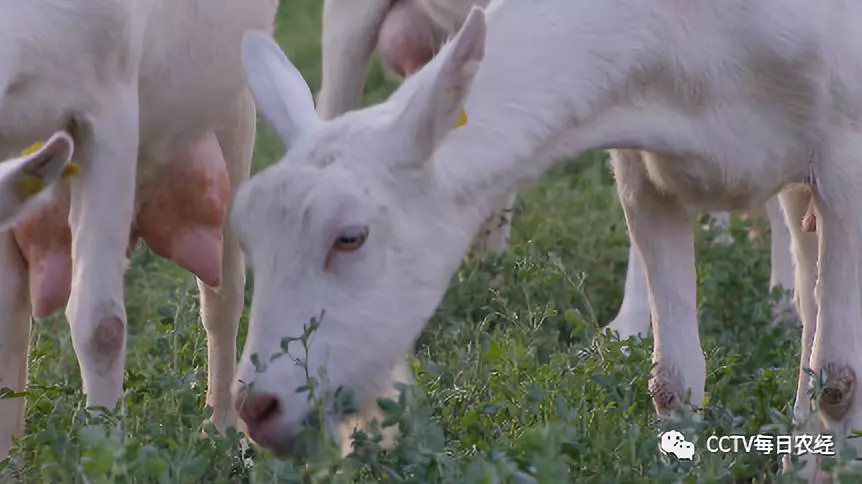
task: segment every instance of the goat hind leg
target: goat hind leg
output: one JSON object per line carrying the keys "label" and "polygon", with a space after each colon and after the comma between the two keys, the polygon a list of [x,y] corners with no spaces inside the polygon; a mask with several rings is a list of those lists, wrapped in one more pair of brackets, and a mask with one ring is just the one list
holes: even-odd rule
{"label": "goat hind leg", "polygon": [[611,150],[611,160],[631,239],[642,256],[650,298],[652,327],[655,340],[653,357],[654,367],[649,387],[655,407],[659,414],[668,414],[681,404],[688,393],[692,405],[699,408],[703,404],[706,373],[705,360],[699,338],[696,304],[696,285],[694,243],[691,216],[686,207],[678,201],[659,192],[647,177],[641,153],[633,150]]}
{"label": "goat hind leg", "polygon": [[114,407],[122,395],[127,321],[123,297],[124,268],[134,204],[136,167],[138,152],[138,92],[132,85],[105,91],[105,104],[96,116],[83,120],[81,134],[85,138],[78,153],[84,167],[81,175],[71,181],[71,206],[69,218],[72,232],[72,291],[66,310],[71,329],[72,341],[80,366],[88,407]]}
{"label": "goat hind leg", "polygon": [[[11,231],[0,231],[0,309],[0,387],[19,392],[25,389],[27,377],[27,360],[30,326],[30,308],[27,285],[28,270]],[[19,437],[23,436],[25,398],[0,398],[0,460],[5,459],[11,448],[13,436]]]}
{"label": "goat hind leg", "polygon": [[[208,366],[208,382],[206,402],[214,411],[209,421],[222,433],[229,427],[236,425],[237,418],[231,395],[231,383],[234,376],[236,360],[236,342],[238,325],[244,306],[245,270],[243,258],[239,244],[226,219],[223,228],[222,273],[221,284],[218,288],[210,287],[198,279],[201,302],[201,318],[207,334]],[[225,128],[216,133],[227,168],[232,193],[249,177],[255,136],[256,110],[250,94],[245,90],[236,101],[230,117],[224,124]]]}
{"label": "goat hind leg", "polygon": [[[779,196],[775,196],[766,202],[765,207],[770,226],[770,248],[771,256],[770,289],[780,287],[783,294],[774,310],[774,321],[778,322],[784,320],[797,321],[799,316],[794,307],[792,295],[795,285],[794,267],[795,263],[791,249],[792,239],[789,227],[789,220],[785,220],[784,213]],[[795,225],[799,225],[798,221]]]}
{"label": "goat hind leg", "polygon": [[635,245],[630,241],[627,270],[623,298],[618,314],[612,322],[608,324],[607,328],[618,333],[621,341],[633,336],[640,338],[646,336],[650,327],[650,318],[649,293],[642,259]]}
{"label": "goat hind leg", "polygon": [[[791,248],[795,261],[795,274],[794,289],[797,308],[802,324],[802,334],[799,372],[794,407],[794,418],[801,434],[813,435],[822,433],[822,425],[817,415],[810,414],[812,409],[810,391],[813,385],[806,371],[810,368],[810,358],[816,327],[817,307],[815,299],[815,287],[817,279],[817,259],[818,243],[816,234],[804,231],[799,223],[810,202],[810,192],[805,187],[788,187],[778,195],[785,218],[792,244]],[[806,463],[801,474],[811,482],[817,473],[816,469],[817,463],[816,456],[808,454],[799,458]],[[783,463],[784,469],[789,470],[791,466],[790,457],[786,456]],[[769,214],[771,223],[777,222]]]}
{"label": "goat hind leg", "polygon": [[330,119],[349,111],[360,107],[365,79],[366,69],[376,45],[380,27],[392,5],[392,0],[365,0],[361,2],[354,0],[323,0],[322,41],[322,71],[321,86],[318,96],[317,111],[323,119]]}

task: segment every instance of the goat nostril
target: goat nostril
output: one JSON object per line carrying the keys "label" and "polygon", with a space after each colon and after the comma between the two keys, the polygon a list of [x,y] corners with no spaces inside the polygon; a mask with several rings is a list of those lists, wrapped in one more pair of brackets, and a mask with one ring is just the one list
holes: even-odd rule
{"label": "goat nostril", "polygon": [[279,405],[277,400],[273,398],[262,408],[259,417],[261,421],[266,421],[277,414],[279,411]]}
{"label": "goat nostril", "polygon": [[275,395],[269,394],[254,394],[248,396],[241,406],[239,411],[240,417],[251,429],[256,429],[279,416],[281,412],[281,406],[279,400]]}

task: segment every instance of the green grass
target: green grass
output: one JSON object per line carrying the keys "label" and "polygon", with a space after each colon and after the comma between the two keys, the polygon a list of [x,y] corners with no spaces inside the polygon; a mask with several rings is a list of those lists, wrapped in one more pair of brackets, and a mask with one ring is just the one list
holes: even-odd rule
{"label": "green grass", "polygon": [[[460,482],[757,482],[781,480],[777,457],[754,454],[712,454],[702,451],[707,434],[786,434],[796,377],[799,333],[797,328],[770,325],[769,255],[753,245],[744,237],[748,222],[734,219],[733,233],[740,242],[731,248],[709,244],[710,233],[697,231],[700,329],[708,362],[708,401],[701,424],[692,424],[688,437],[699,436],[698,458],[692,465],[661,456],[657,449],[658,423],[647,392],[652,339],[632,345],[628,358],[619,349],[621,343],[602,334],[599,328],[613,317],[621,299],[628,242],[625,225],[605,156],[598,152],[559,166],[519,195],[511,251],[499,257],[469,258],[454,278],[444,302],[417,343],[414,364],[424,397],[406,408],[389,403],[390,419],[400,425],[405,436],[393,452],[381,452],[371,439],[345,461],[328,452],[305,463],[278,460],[253,449],[245,455],[254,465],[245,465],[236,432],[225,438],[201,433],[206,379],[205,336],[199,320],[197,287],[191,276],[140,248],[126,277],[129,332],[122,430],[113,425],[82,426],[81,379],[64,318],[60,314],[35,324],[31,341],[26,437],[20,442],[26,465],[20,474],[26,482]],[[278,20],[277,38],[316,91],[320,78],[319,42],[320,0],[284,1]],[[261,121],[255,163],[255,171],[275,161],[282,149]],[[397,84],[375,64],[369,74],[366,102],[381,101]],[[496,291],[489,288],[489,281],[501,273],[506,283]],[[242,348],[247,320],[244,316],[237,348]]]}

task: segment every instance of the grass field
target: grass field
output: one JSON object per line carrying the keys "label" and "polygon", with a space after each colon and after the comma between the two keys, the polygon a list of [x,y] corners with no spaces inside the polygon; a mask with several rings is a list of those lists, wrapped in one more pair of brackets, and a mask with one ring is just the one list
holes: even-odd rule
{"label": "grass field", "polygon": [[[278,460],[253,450],[243,455],[236,432],[225,438],[201,433],[206,379],[205,336],[199,320],[197,287],[191,275],[139,248],[126,278],[129,332],[122,428],[106,424],[83,429],[81,379],[63,314],[36,323],[31,341],[26,437],[20,442],[26,466],[20,473],[26,482],[417,482],[757,482],[781,480],[777,456],[753,454],[710,454],[701,447],[708,434],[787,434],[796,375],[799,329],[770,325],[773,296],[768,292],[769,254],[746,239],[747,222],[735,218],[732,230],[739,243],[732,247],[710,244],[711,233],[697,230],[700,331],[708,361],[708,402],[701,423],[691,425],[687,436],[699,436],[699,453],[693,464],[659,455],[656,437],[663,426],[656,420],[647,391],[652,339],[632,345],[629,357],[618,350],[622,344],[602,334],[600,328],[613,317],[621,299],[628,243],[625,225],[604,153],[595,153],[561,165],[521,193],[517,203],[511,251],[503,256],[470,257],[458,272],[440,309],[417,343],[414,367],[426,398],[405,410],[396,405],[393,411],[406,436],[394,452],[382,452],[370,441],[344,461],[330,452],[303,463]],[[320,0],[283,1],[276,28],[279,41],[316,91],[320,78]],[[254,170],[276,161],[282,149],[261,121]],[[380,101],[398,84],[375,65],[369,75],[366,102]],[[489,290],[489,281],[501,273],[506,283],[497,290]],[[243,318],[238,347],[242,348],[247,320]]]}

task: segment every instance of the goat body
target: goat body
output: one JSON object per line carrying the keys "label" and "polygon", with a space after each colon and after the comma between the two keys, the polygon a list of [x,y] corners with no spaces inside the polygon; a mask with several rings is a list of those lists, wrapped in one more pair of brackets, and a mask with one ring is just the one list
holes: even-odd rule
{"label": "goat body", "polygon": [[[0,142],[0,156],[7,159],[34,142],[68,132],[74,140],[76,162],[81,166],[81,174],[67,182],[44,176],[52,197],[41,197],[37,207],[0,234],[0,357],[5,362],[0,371],[2,384],[19,392],[25,388],[29,314],[44,316],[65,303],[74,346],[80,364],[88,406],[114,407],[122,393],[127,319],[123,298],[124,261],[134,240],[141,236],[159,254],[173,259],[199,276],[202,316],[208,334],[209,378],[207,404],[214,407],[213,421],[221,431],[235,421],[229,386],[234,369],[236,328],[243,306],[244,272],[242,257],[233,234],[222,226],[231,191],[249,175],[256,114],[241,67],[240,38],[248,30],[271,32],[277,6],[276,0],[218,0],[206,2],[169,0],[64,2],[37,0],[0,8]],[[11,436],[23,431],[23,398],[0,401],[0,455],[8,451]]]}

